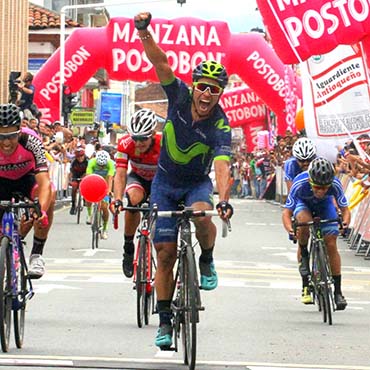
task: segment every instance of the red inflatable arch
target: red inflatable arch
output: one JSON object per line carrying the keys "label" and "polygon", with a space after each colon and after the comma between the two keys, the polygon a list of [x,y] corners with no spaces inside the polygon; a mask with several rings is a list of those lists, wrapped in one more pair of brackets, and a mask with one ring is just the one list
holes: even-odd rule
{"label": "red inflatable arch", "polygon": [[[330,0],[291,1],[274,0],[257,0],[258,7],[261,13],[265,25],[270,35],[273,46],[282,61],[287,64],[291,64],[306,60],[311,56],[327,53],[341,44],[352,45],[370,35],[370,2],[366,0],[334,1]],[[370,58],[370,50],[367,48],[367,57]]]}
{"label": "red inflatable arch", "polygon": [[[150,28],[156,40],[166,53],[176,75],[187,82],[191,82],[191,70],[201,61],[207,59],[216,60],[224,64],[230,74],[238,74],[255,92],[276,114],[283,131],[285,123],[290,120],[294,122],[294,117],[287,117],[285,112],[286,104],[286,94],[290,89],[286,86],[287,74],[283,64],[261,34],[256,33],[240,34],[231,34],[227,23],[219,21],[210,22],[194,18],[178,18],[173,20],[153,19]],[[105,68],[112,80],[157,81],[155,70],[146,57],[132,19],[119,17],[112,19],[105,28],[92,28],[76,29],[66,41],[65,52],[64,83],[70,87],[72,92],[77,92],[99,68]],[[34,81],[36,89],[35,102],[43,113],[43,119],[51,121],[59,119],[60,50],[57,50],[48,60],[36,75]],[[290,71],[289,81],[295,80],[297,98],[301,98],[300,80]]]}

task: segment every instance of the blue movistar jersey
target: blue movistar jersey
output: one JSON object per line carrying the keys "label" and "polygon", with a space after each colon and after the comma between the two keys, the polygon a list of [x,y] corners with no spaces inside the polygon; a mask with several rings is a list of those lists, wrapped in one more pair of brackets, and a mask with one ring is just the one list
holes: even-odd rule
{"label": "blue movistar jersey", "polygon": [[284,177],[285,181],[293,181],[293,180],[298,174],[302,172],[302,170],[298,163],[297,159],[295,157],[291,157],[285,162],[284,167]]}
{"label": "blue movistar jersey", "polygon": [[335,198],[337,203],[340,208],[348,207],[348,202],[344,194],[343,188],[341,183],[339,179],[335,176],[330,188],[328,190],[323,198],[318,198],[314,196],[311,186],[309,183],[309,178],[308,171],[305,171],[295,177],[291,188],[286,201],[285,207],[293,211],[296,207],[298,203],[303,203],[307,205],[310,209],[314,209],[321,205],[326,203],[331,198]]}
{"label": "blue movistar jersey", "polygon": [[231,129],[225,114],[219,105],[216,106],[211,117],[201,121],[193,121],[191,112],[192,104],[192,97],[188,87],[184,82],[177,78],[172,83],[162,86],[165,91],[168,98],[168,116],[162,132],[162,142],[160,156],[158,164],[158,176],[165,176],[170,181],[178,183],[191,183],[202,181],[209,174],[213,160],[230,160],[231,150]]}

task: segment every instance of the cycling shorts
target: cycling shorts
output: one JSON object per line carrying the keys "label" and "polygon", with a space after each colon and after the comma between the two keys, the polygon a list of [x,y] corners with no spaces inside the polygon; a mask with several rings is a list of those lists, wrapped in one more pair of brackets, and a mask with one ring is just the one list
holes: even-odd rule
{"label": "cycling shorts", "polygon": [[16,180],[7,179],[5,178],[0,178],[0,200],[11,200],[13,197],[19,200],[17,194],[21,194],[21,196],[26,197],[32,200],[33,196],[34,190],[36,186],[36,180],[34,174],[28,174]]}
{"label": "cycling shorts", "polygon": [[[302,201],[298,201],[293,213],[294,217],[303,210],[307,210],[311,212],[313,216],[319,217],[322,219],[334,219],[338,217],[337,212],[331,197],[330,197],[317,204],[308,204]],[[339,233],[338,223],[334,222],[333,223],[323,224],[321,228],[323,235],[338,235]]]}
{"label": "cycling shorts", "polygon": [[[191,184],[170,184],[165,178],[156,176],[153,180],[151,191],[151,206],[156,203],[159,211],[166,211],[177,210],[179,202],[183,202],[186,207],[188,207],[197,202],[208,202],[213,208],[213,186],[211,181],[207,176],[203,181]],[[154,243],[173,242],[177,242],[177,235],[176,218],[163,218],[159,217],[156,222],[156,225],[154,237]]]}
{"label": "cycling shorts", "polygon": [[143,202],[147,199],[150,194],[152,181],[143,179],[143,178],[134,172],[130,172],[127,177],[127,182],[125,191],[127,192],[129,190],[133,188],[137,188],[141,189],[144,193],[144,197]]}

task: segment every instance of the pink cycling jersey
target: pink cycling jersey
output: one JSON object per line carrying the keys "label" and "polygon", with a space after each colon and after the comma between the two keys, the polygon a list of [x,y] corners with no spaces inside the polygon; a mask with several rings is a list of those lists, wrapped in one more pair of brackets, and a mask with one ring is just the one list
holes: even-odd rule
{"label": "pink cycling jersey", "polygon": [[128,168],[129,161],[133,172],[144,179],[150,181],[153,179],[157,169],[157,165],[159,157],[160,150],[161,134],[157,132],[153,137],[153,142],[151,146],[147,152],[143,153],[139,153],[135,148],[135,143],[129,134],[122,137],[119,142],[117,147],[116,166],[118,168]]}
{"label": "pink cycling jersey", "polygon": [[48,168],[44,149],[41,141],[38,136],[34,135],[28,131],[26,132],[22,129],[16,150],[10,155],[6,155],[0,152],[0,177],[12,180],[17,180],[27,174],[32,173],[36,174],[40,172],[47,172]]}

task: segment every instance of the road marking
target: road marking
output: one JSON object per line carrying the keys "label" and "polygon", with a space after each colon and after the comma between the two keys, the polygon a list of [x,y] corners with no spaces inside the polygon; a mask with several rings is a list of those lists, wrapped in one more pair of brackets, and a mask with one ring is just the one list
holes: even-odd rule
{"label": "road marking", "polygon": [[[149,365],[158,364],[166,364],[167,367],[172,364],[177,366],[182,365],[182,361],[169,359],[145,359],[114,357],[100,357],[78,356],[57,356],[17,355],[17,358],[12,355],[1,354],[0,364],[5,365],[44,365],[64,367],[85,367],[94,363],[104,363],[107,367],[110,364],[116,368],[126,369],[129,363],[136,364],[145,364]],[[197,361],[197,365],[216,366],[224,366],[225,368],[236,367],[240,367],[246,370],[370,370],[370,366],[344,365],[326,365],[304,364],[289,364],[275,363],[226,361]]]}
{"label": "road marking", "polygon": [[91,257],[96,255],[99,252],[115,252],[115,250],[111,249],[103,249],[99,248],[95,249],[89,248],[91,249],[76,249],[72,251],[75,252],[83,252],[83,256],[87,257]]}
{"label": "road marking", "polygon": [[157,358],[162,358],[164,359],[173,358],[175,351],[162,351],[159,349],[155,355],[154,357]]}
{"label": "road marking", "polygon": [[39,285],[35,286],[34,291],[35,289],[35,293],[40,294],[38,293],[45,294],[50,292],[53,290],[59,289],[59,290],[63,289],[70,290],[80,290],[83,288],[69,286],[60,284],[41,284],[43,285]]}

